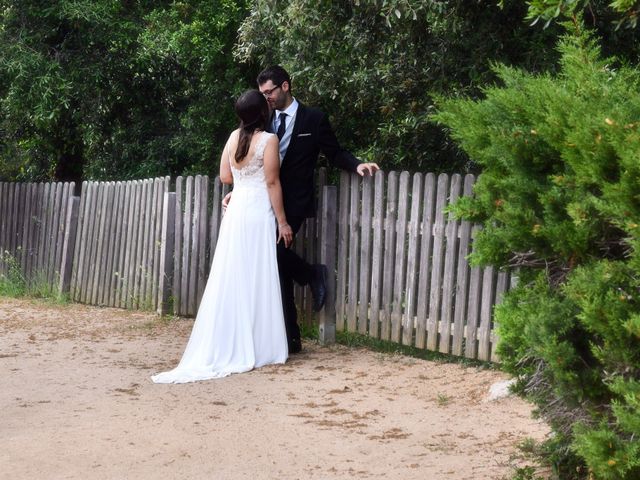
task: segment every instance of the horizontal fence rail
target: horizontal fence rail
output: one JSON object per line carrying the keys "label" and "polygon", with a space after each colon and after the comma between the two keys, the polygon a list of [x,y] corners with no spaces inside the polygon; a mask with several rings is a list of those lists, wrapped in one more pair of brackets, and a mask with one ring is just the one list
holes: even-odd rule
{"label": "horizontal fence rail", "polygon": [[[330,340],[339,331],[355,332],[405,345],[476,359],[497,361],[493,309],[510,285],[510,275],[492,268],[471,267],[466,259],[472,250],[472,238],[480,226],[454,219],[445,208],[461,196],[472,195],[474,176],[400,172],[378,172],[371,178],[342,172],[338,188],[327,185],[326,171],[320,168],[317,179],[318,216],[307,220],[297,235],[293,248],[310,263],[326,263],[329,269],[330,303],[318,316],[313,314],[310,290],[296,285],[295,294],[301,320],[308,325],[319,325],[322,340]],[[73,197],[74,184],[34,184],[0,183],[0,275],[8,276],[10,268],[19,269],[27,279],[41,278],[67,292],[73,300],[89,304],[152,310],[184,316],[195,316],[205,287],[223,216],[222,199],[231,189],[218,180],[200,176],[177,177],[173,192],[169,177],[123,182],[83,182],[80,197]]]}

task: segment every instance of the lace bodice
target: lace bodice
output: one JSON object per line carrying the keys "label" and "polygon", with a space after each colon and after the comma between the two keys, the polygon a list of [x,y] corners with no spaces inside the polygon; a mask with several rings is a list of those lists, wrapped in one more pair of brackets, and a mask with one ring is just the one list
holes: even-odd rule
{"label": "lace bodice", "polygon": [[240,168],[236,168],[229,158],[234,182],[234,189],[243,186],[266,186],[264,170],[264,152],[267,141],[273,134],[265,132],[260,132],[255,148],[254,154],[250,159],[243,161]]}

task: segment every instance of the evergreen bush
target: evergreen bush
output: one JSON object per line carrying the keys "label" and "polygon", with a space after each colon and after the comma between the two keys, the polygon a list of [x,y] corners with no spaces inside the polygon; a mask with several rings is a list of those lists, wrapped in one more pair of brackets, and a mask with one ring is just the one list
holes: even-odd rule
{"label": "evergreen bush", "polygon": [[502,85],[485,89],[482,101],[459,98],[441,99],[435,119],[450,128],[452,136],[482,169],[473,199],[463,199],[454,207],[460,217],[481,222],[485,226],[476,239],[472,262],[517,269],[520,281],[494,313],[501,341],[498,347],[505,369],[518,378],[517,389],[537,404],[537,413],[551,425],[554,433],[545,444],[546,458],[560,479],[640,479],[640,69],[602,56],[596,39],[576,22],[558,44],[561,59],[557,74],[532,74],[502,65],[494,66]]}

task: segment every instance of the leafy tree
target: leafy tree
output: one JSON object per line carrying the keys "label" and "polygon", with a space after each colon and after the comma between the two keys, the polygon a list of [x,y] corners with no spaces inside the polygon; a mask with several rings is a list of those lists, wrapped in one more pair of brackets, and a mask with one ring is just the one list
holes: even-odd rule
{"label": "leafy tree", "polygon": [[269,64],[280,63],[293,75],[293,93],[307,103],[319,106],[329,113],[342,141],[362,158],[380,162],[387,168],[405,168],[414,170],[457,171],[472,168],[467,158],[451,143],[444,130],[429,121],[428,116],[433,109],[432,92],[477,94],[481,87],[495,78],[490,66],[493,60],[537,70],[555,58],[553,29],[534,30],[521,23],[527,7],[521,2],[507,2],[502,10],[490,2],[408,0],[339,2],[298,0],[287,2],[257,0],[241,27],[236,56],[258,70]]}
{"label": "leafy tree", "polygon": [[0,55],[0,174],[6,178],[35,179],[127,178],[180,173],[195,168],[214,169],[221,140],[233,126],[232,99],[245,82],[231,55],[237,28],[246,11],[244,2],[220,0],[215,2],[195,1],[188,2],[158,1],[119,2],[111,0],[63,0],[56,2],[6,0],[0,3],[0,41],[3,45]]}
{"label": "leafy tree", "polygon": [[621,60],[636,64],[640,56],[640,37],[637,27],[637,18],[640,6],[640,2],[635,0],[529,0],[525,2],[528,7],[525,19],[537,28],[546,28],[558,22],[571,21],[575,23],[578,19],[584,19],[584,25],[596,32],[601,39],[601,48],[605,56],[615,56]]}
{"label": "leafy tree", "polygon": [[532,19],[536,22],[541,19],[546,21],[547,26],[554,20],[559,18],[575,16],[576,14],[583,13],[588,15],[594,19],[598,17],[603,16],[614,21],[616,28],[622,27],[631,28],[635,28],[637,25],[638,14],[640,14],[640,2],[636,0],[561,0],[530,0],[527,2],[529,6],[527,18]]}
{"label": "leafy tree", "polygon": [[559,73],[536,75],[505,66],[495,67],[503,85],[484,89],[484,100],[443,99],[435,119],[449,126],[463,149],[484,168],[475,188],[476,197],[458,202],[456,212],[465,218],[483,222],[484,228],[475,241],[474,262],[517,268],[521,280],[494,315],[500,332],[499,352],[506,369],[521,379],[519,388],[538,405],[538,411],[550,424],[556,433],[547,444],[548,459],[555,467],[558,478],[640,479],[640,292],[640,163],[637,156],[640,149],[640,69],[603,57],[593,35],[577,24],[577,33],[563,37],[558,47],[561,54]]}

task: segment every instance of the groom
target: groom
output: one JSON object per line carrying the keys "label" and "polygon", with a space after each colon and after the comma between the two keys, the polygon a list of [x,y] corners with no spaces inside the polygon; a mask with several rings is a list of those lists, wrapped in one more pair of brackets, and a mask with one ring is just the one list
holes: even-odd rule
{"label": "groom", "polygon": [[[286,218],[295,235],[307,218],[315,216],[315,169],[320,151],[324,154],[330,164],[345,170],[358,173],[362,176],[375,173],[379,168],[376,163],[360,163],[356,157],[340,146],[325,114],[320,110],[303,105],[292,96],[290,75],[280,66],[272,66],[262,71],[257,78],[259,89],[267,100],[272,110],[270,125],[271,132],[276,133],[279,139],[281,164],[280,177]],[[324,265],[311,265],[281,242],[277,246],[277,256],[289,353],[297,353],[302,349],[294,295],[294,281],[300,285],[310,285],[313,298],[313,309],[319,311],[325,302],[327,269]]]}

